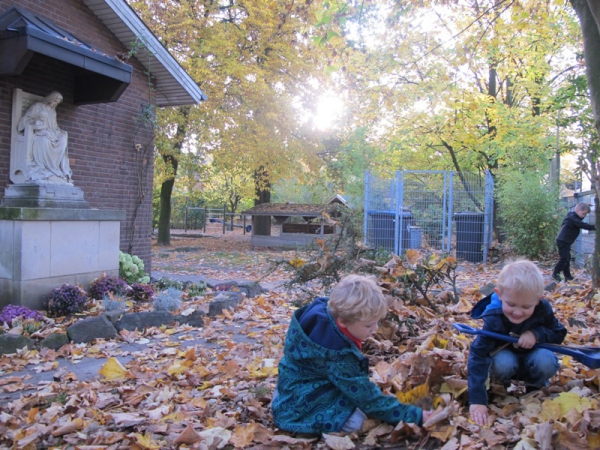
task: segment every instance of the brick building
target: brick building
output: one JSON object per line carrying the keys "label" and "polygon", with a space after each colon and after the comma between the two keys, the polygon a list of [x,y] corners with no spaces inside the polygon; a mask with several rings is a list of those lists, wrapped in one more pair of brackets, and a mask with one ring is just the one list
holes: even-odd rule
{"label": "brick building", "polygon": [[[0,186],[6,187],[10,184],[11,124],[13,96],[16,88],[42,97],[55,90],[63,95],[64,100],[57,108],[58,126],[69,133],[68,155],[75,186],[81,188],[90,207],[94,209],[124,210],[126,214],[120,225],[120,249],[141,256],[149,270],[151,253],[153,150],[152,129],[140,121],[148,104],[171,106],[199,103],[205,97],[197,85],[160,43],[124,0],[0,0]],[[130,58],[128,53],[136,41],[143,44]]]}

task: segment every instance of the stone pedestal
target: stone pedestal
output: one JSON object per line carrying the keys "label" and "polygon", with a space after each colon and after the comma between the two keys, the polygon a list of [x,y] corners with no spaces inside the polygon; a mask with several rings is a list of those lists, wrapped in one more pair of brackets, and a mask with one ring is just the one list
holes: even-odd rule
{"label": "stone pedestal", "polygon": [[0,208],[0,309],[7,304],[22,305],[32,309],[42,309],[44,302],[51,290],[65,283],[78,284],[87,290],[91,281],[105,273],[118,276],[118,267],[120,236],[120,221],[125,220],[125,211],[84,209],[8,207],[4,206]]}
{"label": "stone pedestal", "polygon": [[57,184],[15,184],[6,186],[5,193],[5,197],[1,202],[2,206],[11,207],[44,208],[90,208],[88,202],[84,200],[84,194],[82,189],[74,186]]}

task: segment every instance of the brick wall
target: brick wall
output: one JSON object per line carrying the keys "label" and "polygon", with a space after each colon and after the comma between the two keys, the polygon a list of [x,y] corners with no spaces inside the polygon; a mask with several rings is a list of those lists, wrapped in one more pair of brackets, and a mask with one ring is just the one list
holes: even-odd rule
{"label": "brick wall", "polygon": [[[132,82],[117,102],[96,105],[74,106],[73,101],[74,72],[72,67],[65,63],[41,55],[35,54],[23,73],[18,76],[0,76],[0,186],[9,185],[10,141],[10,129],[13,88],[19,88],[34,94],[44,96],[54,90],[59,91],[65,100],[57,107],[58,126],[69,133],[69,160],[75,185],[84,191],[85,198],[92,208],[125,210],[128,218],[121,225],[121,251],[128,251],[129,245],[133,243],[132,253],[143,259],[147,270],[150,270],[152,216],[151,191],[153,170],[152,131],[136,123],[136,117],[140,116],[142,104],[147,103],[149,98],[149,83],[143,67],[135,58],[128,60],[134,70]],[[0,14],[13,5],[49,19],[83,41],[95,46],[109,55],[127,51],[83,3],[77,0],[0,0]],[[148,166],[144,181],[147,192],[133,226],[133,218],[139,199],[139,178],[142,171],[140,153],[135,151],[135,144],[151,144],[146,161]],[[0,188],[0,198],[5,194]]]}

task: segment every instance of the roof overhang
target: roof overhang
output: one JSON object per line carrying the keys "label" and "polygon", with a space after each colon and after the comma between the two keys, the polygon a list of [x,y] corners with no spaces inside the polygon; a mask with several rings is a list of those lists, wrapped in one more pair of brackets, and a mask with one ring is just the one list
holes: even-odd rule
{"label": "roof overhang", "polygon": [[106,55],[96,48],[83,42],[46,19],[34,15],[29,12],[13,7],[0,15],[0,75],[18,75],[22,73],[34,54],[38,53],[64,62],[73,66],[75,75],[74,104],[82,104],[104,103],[116,101],[131,82],[132,76],[132,67]]}
{"label": "roof overhang", "polygon": [[131,49],[136,42],[142,42],[141,46],[136,50],[135,57],[153,77],[155,82],[155,103],[159,106],[172,106],[196,104],[207,98],[198,85],[169,52],[127,3],[123,0],[81,0],[120,41],[126,48]]}

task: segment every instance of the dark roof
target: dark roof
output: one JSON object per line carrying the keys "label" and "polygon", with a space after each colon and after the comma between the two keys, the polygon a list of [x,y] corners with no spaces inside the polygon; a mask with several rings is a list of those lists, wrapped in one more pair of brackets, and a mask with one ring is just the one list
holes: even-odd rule
{"label": "dark roof", "polygon": [[116,101],[131,82],[133,67],[107,55],[99,49],[81,40],[49,20],[22,9],[12,7],[0,15],[0,75],[20,75],[36,52],[64,62],[76,67],[75,97],[73,101],[77,104],[84,104]]}

